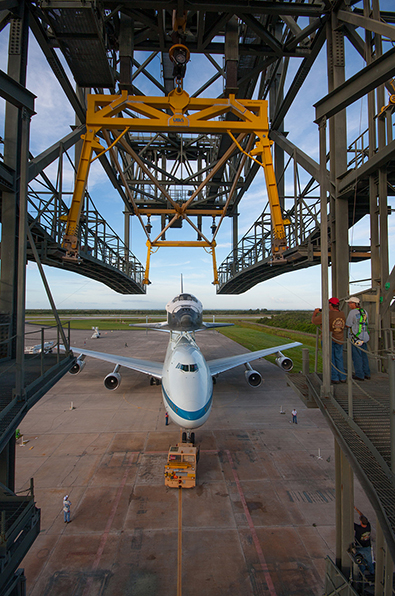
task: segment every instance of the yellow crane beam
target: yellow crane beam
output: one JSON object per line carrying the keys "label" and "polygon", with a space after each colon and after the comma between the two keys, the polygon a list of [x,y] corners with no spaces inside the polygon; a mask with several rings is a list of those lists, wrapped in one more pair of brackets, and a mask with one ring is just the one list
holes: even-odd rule
{"label": "yellow crane beam", "polygon": [[[281,255],[285,248],[285,226],[290,222],[282,218],[270,147],[267,107],[267,100],[236,99],[232,94],[227,98],[192,98],[181,88],[176,88],[164,97],[152,97],[128,95],[127,91],[122,91],[121,95],[89,94],[86,120],[87,132],[82,137],[84,141],[71,205],[68,215],[63,245],[68,259],[78,259],[78,228],[90,166],[93,160],[108,150],[115,160],[114,146],[119,142],[166,198],[170,205],[169,209],[139,209],[127,189],[134,211],[144,227],[141,215],[169,214],[173,216],[154,241],[147,240],[148,252],[144,283],[149,283],[148,274],[152,249],[164,246],[204,246],[213,256],[214,283],[219,283],[215,255],[215,236],[210,242],[189,218],[194,215],[205,215],[220,216],[221,224],[236,187],[237,179],[233,184],[224,207],[220,210],[210,209],[195,210],[193,202],[218,169],[224,165],[238,147],[244,153],[253,160],[258,155],[265,172],[265,177],[272,217],[273,235],[272,251],[274,260],[281,261]],[[172,130],[179,133],[231,134],[233,144],[213,167],[205,179],[184,203],[176,203],[167,190],[169,182],[159,182],[129,145],[122,137],[126,132],[168,132]],[[183,218],[198,234],[199,241],[194,242],[186,241],[170,242],[159,239],[177,218]],[[96,135],[101,131],[109,147],[103,148]],[[245,152],[240,144],[247,135],[251,135]],[[133,117],[122,115],[123,110],[133,113]],[[225,116],[230,113],[237,119],[226,120]],[[255,136],[258,140],[255,149],[251,150]],[[111,143],[109,131],[116,137]],[[98,155],[92,160],[94,150]]]}

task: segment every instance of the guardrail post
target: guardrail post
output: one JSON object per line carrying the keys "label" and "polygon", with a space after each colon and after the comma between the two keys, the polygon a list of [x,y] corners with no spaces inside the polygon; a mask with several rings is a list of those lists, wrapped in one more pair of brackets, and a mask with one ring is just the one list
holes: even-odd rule
{"label": "guardrail post", "polygon": [[43,376],[44,372],[44,328],[41,328],[41,342],[40,361],[40,376]]}
{"label": "guardrail post", "polygon": [[347,370],[348,392],[348,414],[350,418],[353,418],[353,398],[352,375],[352,345],[350,336],[347,339]]}
{"label": "guardrail post", "polygon": [[6,512],[4,509],[1,513],[1,532],[0,530],[1,541],[5,543],[6,541]]}
{"label": "guardrail post", "polygon": [[302,351],[302,371],[303,375],[307,376],[309,373],[309,351],[307,348],[303,348]]}

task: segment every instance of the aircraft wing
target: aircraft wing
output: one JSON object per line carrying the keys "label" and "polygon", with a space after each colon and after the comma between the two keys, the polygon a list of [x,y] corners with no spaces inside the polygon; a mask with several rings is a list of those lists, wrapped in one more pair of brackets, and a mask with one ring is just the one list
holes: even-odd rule
{"label": "aircraft wing", "polygon": [[156,362],[137,359],[125,356],[109,354],[106,353],[88,350],[72,347],[73,352],[77,352],[81,355],[85,355],[91,357],[111,363],[115,365],[119,365],[154,377],[160,379],[162,378],[163,367],[163,363]]}
{"label": "aircraft wing", "polygon": [[211,360],[207,362],[209,368],[212,375],[215,375],[231,369],[237,366],[248,363],[255,360],[275,353],[287,349],[296,347],[302,345],[299,341],[287,344],[273,347],[234,356]]}

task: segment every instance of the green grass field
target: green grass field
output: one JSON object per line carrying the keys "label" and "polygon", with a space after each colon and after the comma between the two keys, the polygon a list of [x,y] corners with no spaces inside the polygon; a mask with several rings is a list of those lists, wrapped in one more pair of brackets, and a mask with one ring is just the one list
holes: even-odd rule
{"label": "green grass field", "polygon": [[[243,346],[252,351],[258,350],[273,346],[280,345],[297,341],[301,342],[304,345],[287,350],[284,353],[293,360],[294,364],[293,372],[300,372],[302,369],[302,348],[308,348],[310,359],[310,370],[313,370],[314,364],[315,342],[315,336],[307,337],[304,335],[299,335],[294,332],[287,334],[286,329],[279,332],[268,332],[267,328],[264,331],[260,328],[249,323],[247,324],[239,323],[233,327],[225,328],[220,330],[221,333]],[[275,355],[265,357],[270,362],[275,362]],[[321,370],[321,360],[319,357],[318,366],[318,370]]]}
{"label": "green grass field", "polygon": [[[81,319],[61,318],[61,323],[66,328],[70,320],[70,328],[77,330],[90,330],[94,327],[99,327],[99,331],[118,330],[129,330],[134,329],[129,326],[130,322],[137,323],[146,323],[145,318],[129,320],[128,319],[124,320],[109,319],[107,318],[103,319],[97,318],[93,319]],[[40,326],[55,326],[55,319],[37,320],[29,320],[27,317],[27,322]],[[156,320],[149,322],[155,322]]]}

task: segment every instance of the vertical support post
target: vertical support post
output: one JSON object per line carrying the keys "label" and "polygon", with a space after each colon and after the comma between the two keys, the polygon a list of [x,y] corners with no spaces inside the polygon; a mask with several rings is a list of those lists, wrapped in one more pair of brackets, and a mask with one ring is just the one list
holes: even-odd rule
{"label": "vertical support post", "polygon": [[391,469],[392,473],[395,473],[395,355],[389,355],[388,358],[389,389],[390,413],[390,433],[391,455]]}
{"label": "vertical support post", "polygon": [[233,214],[232,219],[233,226],[232,229],[232,234],[233,254],[233,275],[235,275],[236,271],[237,252],[238,236],[238,214],[237,212]]}
{"label": "vertical support post", "polygon": [[302,351],[302,371],[303,375],[307,376],[309,373],[309,351],[307,348],[303,348]]}
{"label": "vertical support post", "polygon": [[319,122],[319,141],[320,163],[320,205],[321,227],[321,275],[322,297],[322,347],[323,373],[322,396],[328,396],[330,391],[330,362],[331,364],[330,351],[329,316],[328,275],[328,229],[327,206],[326,160],[326,117]]}
{"label": "vertical support post", "polygon": [[130,240],[130,213],[127,208],[124,212],[124,243],[125,247],[124,252],[124,257],[126,266],[125,271],[126,275],[130,276],[129,265]]}
{"label": "vertical support post", "polygon": [[352,349],[351,338],[347,336],[347,370],[348,392],[348,415],[353,419],[353,395],[352,372]]}
{"label": "vertical support post", "polygon": [[125,89],[130,93],[132,93],[132,70],[133,62],[134,40],[134,22],[132,18],[125,14],[121,13],[120,25],[119,46],[120,76],[120,82],[119,80],[120,89]]}
{"label": "vertical support post", "polygon": [[[0,313],[9,315],[9,337],[14,338],[18,333],[18,308],[19,299],[18,276],[18,240],[19,236],[18,227],[18,205],[20,198],[18,191],[2,192],[1,217],[2,224],[1,231],[1,267],[0,290]],[[8,66],[7,71],[9,76],[24,87],[26,83],[26,75],[29,23],[29,9],[26,3],[21,3],[20,8],[20,18],[11,19],[9,31]],[[15,180],[20,180],[21,161],[27,158],[21,151],[22,133],[23,124],[22,119],[23,111],[6,101],[6,115],[4,127],[4,164],[15,171]],[[13,338],[8,345],[8,356],[15,359],[18,349],[20,359],[21,348],[17,346],[17,342]],[[20,328],[23,321],[19,321]]]}
{"label": "vertical support post", "polygon": [[236,94],[238,89],[237,82],[237,69],[239,57],[238,28],[238,18],[234,16],[225,24],[225,61],[226,81],[225,94],[227,97],[231,94]]}
{"label": "vertical support post", "polygon": [[27,233],[27,168],[29,153],[29,135],[30,117],[26,109],[22,108],[21,118],[20,170],[19,191],[19,217],[18,260],[17,281],[18,285],[17,298],[17,332],[16,355],[16,392],[17,398],[24,399],[24,383],[25,379],[24,360],[25,307],[26,281],[26,255]]}
{"label": "vertical support post", "polygon": [[351,571],[351,561],[348,553],[348,549],[353,540],[354,496],[354,485],[353,472],[345,456],[335,439],[335,453],[336,505],[336,563],[347,579]]}
{"label": "vertical support post", "polygon": [[385,554],[385,561],[384,584],[384,596],[393,596],[393,563],[390,551],[389,550],[388,545],[386,545]]}
{"label": "vertical support post", "polygon": [[376,542],[375,565],[375,596],[384,596],[384,569],[385,547],[385,543],[383,533],[379,521],[376,516]]}
{"label": "vertical support post", "polygon": [[334,439],[335,457],[335,512],[336,534],[336,545],[335,550],[336,562],[336,566],[341,570],[341,523],[342,519],[341,510],[341,449],[335,437]]}
{"label": "vertical support post", "polygon": [[3,450],[0,454],[0,482],[8,488],[14,492],[15,488],[15,449],[16,443],[15,432]]}
{"label": "vertical support post", "polygon": [[[332,217],[332,232],[333,230],[331,257],[333,266],[332,275],[332,293],[336,296],[344,296],[348,294],[349,283],[349,255],[348,232],[348,201],[339,197],[338,188],[338,176],[344,171],[344,165],[347,161],[346,109],[344,109],[330,119],[330,157],[331,179],[334,184],[335,192],[334,202],[330,204],[335,208]],[[331,34],[332,38],[333,82],[333,89],[338,88],[345,80],[344,33],[338,22],[336,14],[332,11]]]}
{"label": "vertical support post", "polygon": [[40,376],[43,376],[44,372],[44,345],[45,341],[44,334],[44,329],[42,326],[41,331],[41,342],[40,361]]}

